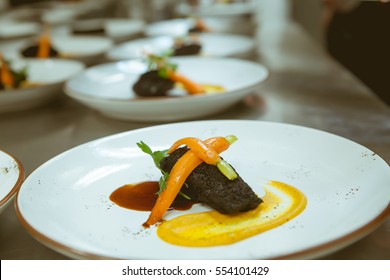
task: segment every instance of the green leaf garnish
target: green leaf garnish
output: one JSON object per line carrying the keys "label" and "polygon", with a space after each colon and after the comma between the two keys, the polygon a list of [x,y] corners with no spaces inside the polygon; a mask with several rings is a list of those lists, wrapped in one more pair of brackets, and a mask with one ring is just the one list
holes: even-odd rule
{"label": "green leaf garnish", "polygon": [[166,187],[166,183],[168,179],[169,175],[170,174],[164,171],[160,168],[160,163],[163,158],[167,156],[167,150],[159,151],[152,151],[152,150],[147,144],[142,141],[141,141],[137,143],[137,146],[145,153],[151,156],[153,160],[156,167],[161,171],[162,175],[159,180],[159,184],[160,190],[159,188],[158,194],[160,194]]}

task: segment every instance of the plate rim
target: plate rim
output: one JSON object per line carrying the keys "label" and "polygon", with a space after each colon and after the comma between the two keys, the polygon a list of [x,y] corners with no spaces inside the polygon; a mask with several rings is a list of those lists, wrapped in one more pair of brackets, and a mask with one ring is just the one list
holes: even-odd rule
{"label": "plate rim", "polygon": [[[390,201],[385,208],[372,219],[360,227],[347,234],[312,247],[296,252],[280,255],[270,259],[278,260],[295,259],[308,259],[318,257],[322,257],[339,250],[361,239],[381,226],[390,215]],[[196,123],[218,122],[253,123],[261,123],[271,125],[291,127],[324,134],[341,139],[355,145],[373,152],[373,151],[361,144],[339,135],[319,129],[301,125],[286,123],[268,121],[250,120],[225,119],[223,120],[203,120],[187,121],[155,125],[134,129],[109,135],[92,140],[73,147],[56,155],[37,167],[30,173],[26,179],[44,165],[48,164],[52,161],[61,156],[83,146],[87,146],[96,141],[105,141],[111,138],[116,138],[128,134],[178,125]],[[77,249],[63,244],[45,235],[28,223],[26,219],[24,218],[18,205],[19,197],[23,184],[17,190],[14,202],[14,206],[16,215],[24,228],[30,233],[32,237],[46,246],[66,256],[77,259],[114,260],[119,260],[122,258],[115,258],[101,254],[97,254],[82,250]],[[387,161],[375,153],[385,164],[390,165]]]}
{"label": "plate rim", "polygon": [[4,206],[9,200],[13,198],[13,197],[19,190],[24,180],[25,176],[25,172],[24,168],[22,164],[16,157],[5,151],[1,149],[0,148],[0,152],[3,153],[7,156],[12,159],[15,164],[16,162],[16,164],[18,168],[18,177],[16,181],[10,191],[5,195],[3,199],[0,199],[0,207]]}

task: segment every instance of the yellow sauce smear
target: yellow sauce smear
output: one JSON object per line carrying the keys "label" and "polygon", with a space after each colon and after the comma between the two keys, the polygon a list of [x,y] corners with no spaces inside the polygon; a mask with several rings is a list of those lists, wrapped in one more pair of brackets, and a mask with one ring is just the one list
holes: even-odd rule
{"label": "yellow sauce smear", "polygon": [[232,215],[226,215],[213,211],[180,216],[168,221],[164,221],[157,229],[157,234],[162,240],[175,245],[194,247],[205,247],[231,244],[277,227],[287,222],[297,216],[305,209],[307,202],[305,195],[299,190],[287,184],[276,181],[270,181],[265,188],[265,196],[261,198],[264,200],[257,208],[248,212]]}
{"label": "yellow sauce smear", "polygon": [[[222,93],[226,92],[226,90],[223,86],[211,84],[207,84],[201,83],[204,89],[206,94],[211,94]],[[177,88],[183,90],[185,90],[181,83],[176,83],[175,86]]]}

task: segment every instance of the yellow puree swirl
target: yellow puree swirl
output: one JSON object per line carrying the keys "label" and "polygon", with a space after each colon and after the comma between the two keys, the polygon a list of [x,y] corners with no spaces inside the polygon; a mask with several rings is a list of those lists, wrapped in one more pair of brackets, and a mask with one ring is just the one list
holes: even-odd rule
{"label": "yellow puree swirl", "polygon": [[305,195],[299,190],[287,184],[276,181],[269,181],[265,189],[265,195],[262,197],[263,201],[257,208],[248,212],[232,215],[225,215],[214,211],[192,214],[183,215],[168,221],[164,221],[157,229],[158,236],[163,240],[174,245],[194,247],[206,247],[231,244],[269,230],[281,225],[292,219],[298,215],[305,209],[307,202]]}

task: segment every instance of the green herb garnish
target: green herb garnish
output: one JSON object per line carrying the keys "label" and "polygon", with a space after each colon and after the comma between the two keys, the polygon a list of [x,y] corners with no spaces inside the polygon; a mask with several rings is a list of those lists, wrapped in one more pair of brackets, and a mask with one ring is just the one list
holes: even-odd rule
{"label": "green herb garnish", "polygon": [[159,180],[159,188],[160,186],[158,193],[159,194],[167,187],[166,183],[168,179],[169,175],[169,173],[164,171],[160,167],[160,163],[163,158],[167,156],[167,150],[159,151],[152,151],[152,150],[147,144],[142,141],[141,141],[137,143],[137,146],[145,153],[151,156],[153,160],[156,167],[161,171],[162,175]]}

